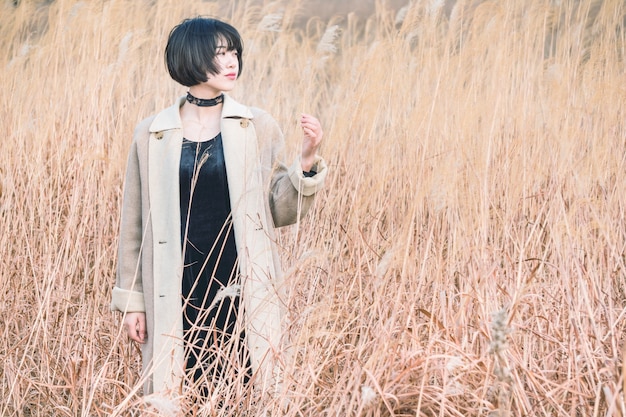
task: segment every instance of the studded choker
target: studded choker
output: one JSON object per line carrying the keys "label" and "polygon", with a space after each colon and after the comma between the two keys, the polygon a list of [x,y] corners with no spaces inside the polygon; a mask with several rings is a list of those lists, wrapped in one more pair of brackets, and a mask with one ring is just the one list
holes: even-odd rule
{"label": "studded choker", "polygon": [[202,99],[194,97],[191,93],[187,92],[187,96],[186,98],[189,103],[202,107],[209,107],[214,106],[223,102],[224,98],[223,94],[211,99]]}

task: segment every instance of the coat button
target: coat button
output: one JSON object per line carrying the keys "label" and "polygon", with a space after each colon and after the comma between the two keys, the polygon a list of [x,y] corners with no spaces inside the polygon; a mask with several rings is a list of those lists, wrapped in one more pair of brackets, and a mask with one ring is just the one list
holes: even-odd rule
{"label": "coat button", "polygon": [[240,124],[241,127],[243,128],[247,128],[249,124],[249,120],[247,119],[241,119]]}
{"label": "coat button", "polygon": [[158,141],[159,140],[163,139],[163,132],[160,131],[155,133],[155,137]]}

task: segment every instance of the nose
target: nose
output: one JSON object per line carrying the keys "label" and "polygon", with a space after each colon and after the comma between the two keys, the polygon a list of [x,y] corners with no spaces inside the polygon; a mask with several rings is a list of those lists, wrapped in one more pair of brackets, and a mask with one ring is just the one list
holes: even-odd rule
{"label": "nose", "polygon": [[228,57],[229,58],[227,64],[228,68],[235,68],[238,64],[238,60],[236,55],[234,54],[229,54]]}

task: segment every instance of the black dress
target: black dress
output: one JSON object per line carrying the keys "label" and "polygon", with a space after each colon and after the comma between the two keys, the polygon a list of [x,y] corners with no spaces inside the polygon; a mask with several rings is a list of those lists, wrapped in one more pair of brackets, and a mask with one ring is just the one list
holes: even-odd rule
{"label": "black dress", "polygon": [[216,382],[232,374],[234,369],[241,369],[244,333],[240,331],[236,340],[232,339],[239,306],[239,282],[237,270],[237,253],[231,219],[231,211],[221,134],[203,143],[183,140],[180,164],[181,239],[184,257],[184,266],[182,283],[183,311],[183,325],[187,374],[190,380],[206,388],[209,381]]}

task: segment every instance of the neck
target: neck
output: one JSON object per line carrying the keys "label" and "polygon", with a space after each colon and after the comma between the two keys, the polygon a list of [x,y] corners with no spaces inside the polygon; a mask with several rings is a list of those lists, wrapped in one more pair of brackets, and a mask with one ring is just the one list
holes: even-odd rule
{"label": "neck", "polygon": [[205,85],[200,84],[200,85],[191,86],[188,90],[190,94],[200,99],[211,99],[221,95],[224,91],[217,90],[209,87]]}
{"label": "neck", "polygon": [[221,118],[221,115],[223,104],[221,103],[217,105],[209,107],[201,107],[191,103],[187,101],[185,101],[181,109],[181,114],[185,114],[193,120],[201,121],[205,121],[209,119],[217,118]]}
{"label": "neck", "polygon": [[223,103],[208,107],[202,107],[191,103],[185,100],[180,110],[180,113],[184,127],[194,123],[198,123],[204,126],[212,125],[214,123],[218,123],[221,118]]}

